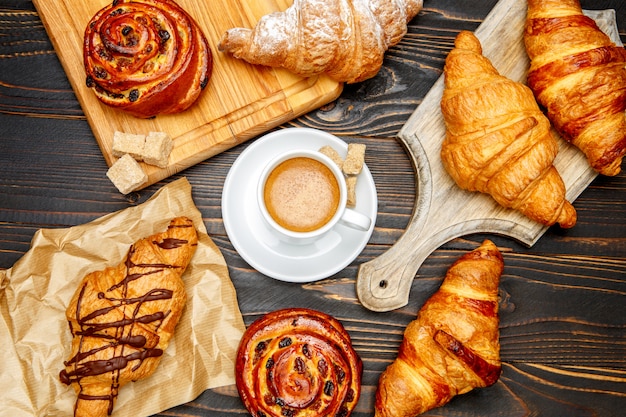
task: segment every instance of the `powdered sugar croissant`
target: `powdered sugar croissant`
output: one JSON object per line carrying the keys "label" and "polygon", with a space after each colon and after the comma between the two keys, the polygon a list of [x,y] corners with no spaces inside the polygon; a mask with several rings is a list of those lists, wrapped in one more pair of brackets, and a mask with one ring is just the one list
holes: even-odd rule
{"label": "powdered sugar croissant", "polygon": [[307,77],[325,73],[339,82],[355,83],[373,77],[381,68],[384,54],[390,46],[397,44],[407,31],[407,24],[422,8],[423,0],[294,0],[293,4],[283,12],[275,12],[262,17],[253,29],[235,28],[228,30],[218,44],[218,49],[250,63],[285,68],[298,75]]}
{"label": "powdered sugar croissant", "polygon": [[626,152],[626,51],[623,47],[615,45],[607,35],[602,32],[591,18],[584,16],[578,0],[529,0],[524,40],[531,64],[528,76],[528,84],[541,104],[546,108],[548,117],[562,137],[578,147],[586,156],[591,166],[600,174],[612,176],[620,173],[622,160]]}
{"label": "powdered sugar croissant", "polygon": [[464,255],[450,267],[439,290],[429,298],[419,311],[416,319],[407,325],[397,358],[381,375],[376,395],[376,417],[414,417],[431,409],[444,405],[456,395],[466,393],[474,388],[492,385],[498,380],[501,370],[499,336],[498,293],[499,280],[503,270],[503,258],[496,246],[486,239],[479,248]]}
{"label": "powdered sugar croissant", "polygon": [[448,55],[444,69],[445,79],[441,108],[446,126],[446,136],[442,145],[441,156],[445,169],[461,188],[471,191],[478,191],[491,195],[501,206],[517,210],[533,220],[549,226],[558,222],[563,228],[572,227],[576,222],[576,211],[565,198],[565,184],[553,164],[558,151],[558,143],[551,131],[550,122],[541,111],[530,89],[525,85],[502,76],[482,53],[481,44],[473,33],[464,30],[456,38],[455,47]]}

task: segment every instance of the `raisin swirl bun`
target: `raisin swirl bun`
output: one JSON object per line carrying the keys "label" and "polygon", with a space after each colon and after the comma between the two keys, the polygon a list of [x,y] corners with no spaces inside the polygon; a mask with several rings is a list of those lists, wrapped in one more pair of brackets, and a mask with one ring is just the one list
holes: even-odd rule
{"label": "raisin swirl bun", "polygon": [[279,417],[288,416],[348,416],[356,405],[360,394],[362,363],[360,358],[352,347],[350,337],[339,321],[321,312],[302,308],[291,308],[272,312],[255,321],[244,333],[238,351],[236,363],[236,385],[243,403],[253,416]]}
{"label": "raisin swirl bun", "polygon": [[93,89],[99,100],[108,105],[125,111],[139,118],[147,118],[166,113],[176,113],[186,110],[195,102],[206,85],[211,75],[213,60],[207,41],[197,24],[187,12],[171,0],[116,0],[95,14],[87,25],[84,36],[83,55],[88,87]]}

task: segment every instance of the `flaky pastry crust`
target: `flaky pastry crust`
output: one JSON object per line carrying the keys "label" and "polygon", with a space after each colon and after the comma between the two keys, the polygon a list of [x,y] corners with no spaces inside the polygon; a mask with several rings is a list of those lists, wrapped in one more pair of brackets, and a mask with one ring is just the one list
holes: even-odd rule
{"label": "flaky pastry crust", "polygon": [[492,385],[498,380],[501,371],[499,335],[498,294],[499,279],[503,271],[503,258],[496,246],[486,239],[479,248],[462,256],[449,269],[439,290],[429,298],[419,311],[416,319],[407,326],[396,360],[381,375],[376,395],[375,417],[413,417],[449,402],[454,396],[468,392],[474,388]]}
{"label": "flaky pastry crust", "polygon": [[172,220],[166,231],[143,239],[132,245],[127,255],[119,265],[90,273],[81,281],[65,312],[73,336],[69,358],[60,374],[61,382],[73,386],[78,395],[74,412],[75,417],[97,417],[111,415],[120,388],[129,382],[148,377],[155,371],[172,336],[186,301],[184,284],[181,278],[197,247],[197,234],[191,219],[181,217]]}
{"label": "flaky pastry crust", "polygon": [[584,15],[578,0],[529,0],[524,40],[531,64],[528,76],[528,85],[533,91],[539,103],[546,109],[548,117],[561,136],[580,149],[586,156],[591,167],[601,174],[609,176],[617,175],[621,170],[621,163],[626,150],[626,50],[612,42],[610,38],[600,30],[594,20]]}
{"label": "flaky pastry crust", "polygon": [[527,86],[499,74],[492,64],[482,53],[482,46],[474,34],[463,30],[455,39],[455,47],[448,55],[444,69],[445,79],[441,108],[446,128],[446,136],[442,145],[441,156],[445,168],[460,188],[472,191],[477,191],[491,195],[501,206],[517,210],[533,220],[548,226],[558,223],[565,229],[576,224],[576,210],[565,198],[565,184],[553,164],[558,151],[557,138],[552,134],[550,123],[539,107],[531,91]]}
{"label": "flaky pastry crust", "polygon": [[193,18],[172,0],[116,0],[95,14],[87,25],[84,35],[83,56],[87,86],[92,88],[99,100],[112,107],[122,110],[140,118],[149,118],[159,114],[178,113],[187,109],[196,101],[207,84],[212,72],[212,54],[204,35]]}
{"label": "flaky pastry crust", "polygon": [[285,68],[298,75],[308,77],[324,73],[340,82],[354,83],[373,77],[381,68],[384,54],[390,46],[397,44],[407,31],[407,24],[422,8],[423,0],[294,0],[293,4],[283,12],[275,12],[262,17],[253,29],[243,28],[231,28],[224,34],[218,45],[218,49],[253,64]]}

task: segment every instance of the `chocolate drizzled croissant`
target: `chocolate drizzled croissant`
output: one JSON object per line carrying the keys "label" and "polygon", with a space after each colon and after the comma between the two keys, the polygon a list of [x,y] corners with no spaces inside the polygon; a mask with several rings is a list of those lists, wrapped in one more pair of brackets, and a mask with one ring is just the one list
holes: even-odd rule
{"label": "chocolate drizzled croissant", "polygon": [[111,415],[120,388],[126,383],[147,377],[155,371],[174,331],[186,301],[186,294],[181,277],[197,248],[197,234],[191,219],[180,217],[171,221],[166,231],[143,239],[132,245],[126,257],[119,265],[90,273],[84,277],[67,308],[66,314],[73,337],[69,358],[60,374],[60,378],[63,383],[73,386],[78,395],[74,412],[75,417],[97,417]]}

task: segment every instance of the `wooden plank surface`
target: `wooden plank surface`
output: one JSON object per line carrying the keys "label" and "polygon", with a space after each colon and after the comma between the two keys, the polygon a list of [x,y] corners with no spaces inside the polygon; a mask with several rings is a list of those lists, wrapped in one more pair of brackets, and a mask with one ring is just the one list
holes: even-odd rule
{"label": "wooden plank surface", "polygon": [[[549,227],[536,222],[517,211],[500,207],[490,195],[460,189],[444,168],[440,157],[441,145],[445,137],[446,130],[440,105],[443,91],[444,79],[442,75],[400,131],[398,136],[404,144],[416,170],[416,200],[413,216],[404,234],[390,250],[380,257],[361,265],[357,281],[357,293],[361,302],[367,307],[376,311],[387,311],[404,306],[408,301],[412,280],[421,264],[432,251],[451,239],[470,233],[487,232],[510,236],[531,247]],[[483,53],[501,74],[515,81],[525,83],[530,63],[522,40],[526,14],[526,3],[515,0],[500,0],[475,32],[483,47]],[[565,182],[567,200],[573,202],[598,174],[590,167],[584,154],[572,145],[559,138],[559,151],[554,164]],[[613,10],[589,12],[599,25],[616,43],[621,44]]]}
{"label": "wooden plank surface", "polygon": [[[364,364],[362,396],[352,417],[373,417],[374,394],[380,372],[396,357],[404,328],[427,298],[437,289],[446,270],[461,255],[476,247],[486,236],[496,243],[504,255],[505,269],[501,284],[500,337],[503,373],[496,385],[458,396],[448,405],[425,414],[429,416],[480,417],[566,416],[571,417],[622,417],[626,406],[626,171],[615,177],[596,177],[574,203],[580,220],[573,229],[551,228],[531,247],[510,238],[489,233],[463,235],[439,246],[424,261],[413,279],[408,305],[383,314],[363,308],[355,294],[355,283],[359,265],[382,255],[400,239],[412,217],[415,204],[416,178],[411,159],[396,135],[441,75],[443,63],[459,30],[476,30],[498,0],[425,0],[425,10],[412,21],[402,42],[387,53],[382,71],[370,81],[346,86],[338,99],[279,127],[307,126],[322,129],[349,141],[367,144],[366,161],[377,187],[379,206],[375,230],[366,248],[350,266],[325,280],[306,284],[291,284],[270,279],[249,266],[234,249],[223,227],[220,199],[225,178],[234,160],[255,140],[247,141],[143,190],[122,197],[105,176],[107,166],[54,49],[30,0],[0,0],[0,268],[9,268],[28,250],[31,238],[37,229],[74,226],[147,200],[160,186],[185,175],[193,185],[193,195],[210,235],[224,255],[246,325],[267,312],[293,306],[314,308],[332,315],[344,323]],[[191,402],[157,414],[161,417],[247,417],[234,385],[208,390]],[[626,42],[626,2],[619,0],[582,0],[584,9],[616,9],[621,38]]]}
{"label": "wooden plank surface", "polygon": [[34,0],[35,5],[97,140],[109,167],[116,159],[111,153],[113,134],[116,130],[146,135],[149,131],[166,131],[175,141],[167,168],[160,168],[142,163],[142,167],[148,176],[147,186],[198,163],[276,126],[332,101],[341,93],[343,85],[325,76],[302,79],[284,70],[251,65],[216,51],[216,45],[225,31],[233,27],[252,27],[260,17],[268,13],[285,9],[290,4],[290,0],[218,0],[206,1],[176,0],[196,20],[208,40],[214,59],[213,75],[198,101],[187,111],[172,115],[161,115],[149,120],[140,119],[101,104],[91,90],[86,87],[82,53],[82,44],[85,27],[93,15],[112,0],[98,0],[85,2],[81,0],[60,0],[56,1]]}

